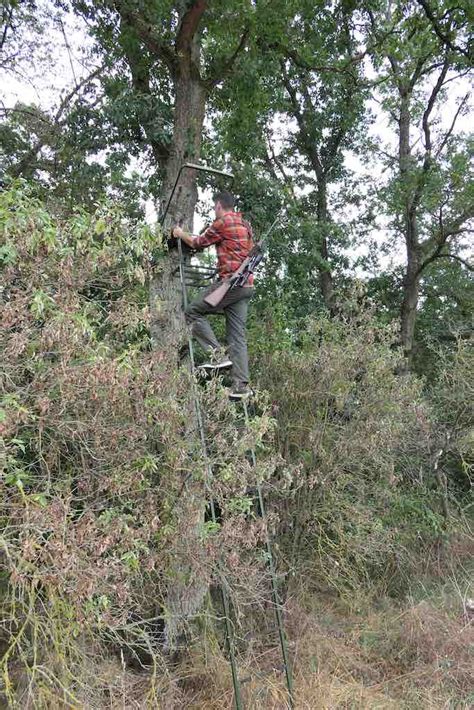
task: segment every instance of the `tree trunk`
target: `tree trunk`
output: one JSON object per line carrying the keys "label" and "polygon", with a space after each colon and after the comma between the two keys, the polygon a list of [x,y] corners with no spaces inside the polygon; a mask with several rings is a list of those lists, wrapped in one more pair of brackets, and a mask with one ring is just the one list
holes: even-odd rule
{"label": "tree trunk", "polygon": [[328,239],[329,217],[327,202],[327,184],[324,175],[317,175],[318,188],[317,209],[317,218],[320,229],[320,252],[322,259],[328,264],[319,266],[319,278],[320,286],[324,302],[331,315],[335,315],[334,289],[333,278],[328,262],[329,255],[328,252]]}
{"label": "tree trunk", "polygon": [[403,282],[403,299],[401,309],[401,341],[408,367],[411,365],[414,351],[414,338],[419,292],[419,284],[420,280],[419,271],[419,258],[417,253],[413,250],[407,248],[407,266]]}
{"label": "tree trunk", "polygon": [[[318,264],[318,274],[320,289],[325,305],[333,317],[337,311],[335,303],[333,278],[328,261],[329,257],[328,249],[329,225],[330,218],[327,201],[327,180],[325,170],[320,158],[317,150],[313,145],[303,142],[303,145],[314,171],[316,176],[317,188],[317,202],[316,213],[319,230],[319,253],[325,264]],[[300,127],[300,132],[303,132],[303,127]]]}
{"label": "tree trunk", "polygon": [[[173,141],[166,167],[163,195],[166,204],[182,163],[199,161],[206,101],[206,92],[200,80],[193,78],[189,70],[180,73],[175,82],[176,93]],[[171,357],[175,356],[183,342],[184,335],[177,251],[171,251],[168,257],[161,262],[150,283],[151,334],[154,347],[166,350]],[[181,175],[180,183],[176,190],[164,227],[164,236],[167,237],[172,226],[179,223],[192,232],[194,211],[197,200],[196,171],[186,170]]]}
{"label": "tree trunk", "polygon": [[[200,538],[205,511],[206,497],[203,483],[191,481],[186,485],[176,510],[177,526],[170,558],[174,561],[170,570],[165,605],[165,649],[169,652],[177,652],[183,645],[190,622],[200,609],[208,589],[208,580],[203,577],[204,560],[200,558],[203,552]],[[194,76],[190,65],[182,62],[175,83],[175,103],[173,141],[166,167],[163,195],[166,204],[181,166],[187,162],[199,162],[206,101],[206,90],[200,79]],[[177,250],[171,250],[166,258],[162,260],[150,284],[151,333],[154,347],[169,358],[170,371],[176,367],[179,351],[186,341],[185,323],[182,311],[182,299],[179,275],[179,256]],[[172,226],[179,223],[189,231],[193,231],[193,218],[198,195],[196,184],[196,171],[186,170],[181,173],[180,180],[169,209],[164,229],[166,238]],[[187,446],[198,434],[191,385],[188,400],[184,405],[188,414],[183,446]]]}
{"label": "tree trunk", "polygon": [[405,356],[407,366],[411,367],[414,347],[414,337],[419,294],[420,272],[420,252],[416,211],[413,205],[413,190],[411,186],[411,178],[410,115],[410,92],[402,86],[400,90],[399,143],[399,173],[403,206],[403,228],[407,258],[407,264],[403,282],[403,296],[400,316],[401,320],[401,342]]}

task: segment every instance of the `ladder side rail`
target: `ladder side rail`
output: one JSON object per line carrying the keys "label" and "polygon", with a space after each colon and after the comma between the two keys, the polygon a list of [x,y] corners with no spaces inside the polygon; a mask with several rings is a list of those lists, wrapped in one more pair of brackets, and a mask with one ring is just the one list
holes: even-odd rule
{"label": "ladder side rail", "polygon": [[[293,681],[290,661],[289,660],[288,645],[281,612],[281,603],[271,541],[267,525],[266,511],[264,503],[262,491],[260,483],[256,479],[256,484],[259,507],[261,516],[265,524],[266,538],[267,563],[270,574],[272,595],[279,636],[280,645],[285,672],[286,683],[288,691],[288,700],[290,710],[294,709],[294,696]],[[247,403],[244,399],[243,404],[246,425],[248,426],[249,418]],[[253,467],[256,468],[256,456],[254,448],[250,449],[250,455]]]}
{"label": "ladder side rail", "polygon": [[[201,406],[196,388],[194,348],[191,333],[188,336],[188,347],[190,356],[190,360],[192,387],[192,393],[196,414],[202,452],[205,461],[206,473],[206,479],[205,484],[209,494],[209,501],[212,521],[215,525],[217,518],[210,483],[213,476],[212,469],[209,458],[205,435],[204,425]],[[224,611],[224,616],[226,632],[226,637],[229,654],[233,684],[236,710],[243,710],[243,706],[235,656],[233,632],[230,617],[230,607],[228,594],[225,585],[220,583],[220,589]],[[187,309],[188,301],[186,283],[184,269],[183,250],[182,252],[181,239],[178,242],[180,279],[183,299],[183,308]]]}

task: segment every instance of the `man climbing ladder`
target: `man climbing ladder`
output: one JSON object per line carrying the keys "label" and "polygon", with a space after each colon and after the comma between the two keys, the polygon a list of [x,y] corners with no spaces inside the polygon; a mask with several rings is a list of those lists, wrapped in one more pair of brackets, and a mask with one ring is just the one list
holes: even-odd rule
{"label": "man climbing ladder", "polygon": [[[224,191],[214,197],[215,221],[200,236],[194,237],[177,225],[173,230],[173,235],[183,241],[192,249],[199,250],[215,245],[217,253],[218,282],[202,292],[198,296],[185,310],[186,321],[192,326],[192,334],[210,358],[202,367],[209,371],[218,371],[231,368],[233,386],[229,396],[233,400],[241,400],[250,395],[248,358],[246,336],[246,322],[249,302],[253,294],[253,277],[251,273],[243,286],[236,285],[228,291],[218,305],[212,305],[205,301],[207,296],[235,273],[249,254],[253,246],[253,238],[251,226],[239,213],[234,211],[234,198],[231,193]],[[222,357],[222,349],[206,316],[212,314],[224,314],[226,321],[226,338],[229,357]]]}
{"label": "man climbing ladder", "polygon": [[[216,243],[220,281],[207,290],[188,307],[186,269],[182,254],[181,243],[178,244],[180,261],[179,269],[183,301],[188,322],[193,323],[193,332],[211,356],[211,361],[205,364],[213,370],[232,366],[235,385],[232,395],[234,399],[242,400],[245,422],[248,427],[248,411],[245,394],[249,392],[247,352],[245,334],[245,325],[249,300],[253,291],[253,273],[263,258],[264,246],[271,231],[280,220],[280,213],[260,241],[252,246],[252,230],[239,214],[233,211],[234,201],[230,193],[219,193],[215,199],[216,222],[196,239],[179,228],[175,228],[174,235],[192,248],[204,248]],[[277,578],[269,535],[267,530],[266,543],[266,559],[270,574],[272,595],[288,692],[288,709],[293,710],[294,706],[292,677],[285,632],[283,624]],[[220,587],[222,598],[227,643],[232,674],[236,710],[243,710],[241,690],[236,660],[233,630],[230,614],[229,594],[225,582]],[[207,474],[205,479],[212,519],[215,524],[216,516],[212,493],[213,473],[208,454],[202,405],[196,390],[196,381],[192,380],[196,417]],[[219,360],[219,344],[204,316],[213,313],[222,313],[226,314],[228,343],[232,360]],[[161,228],[164,223],[183,169],[189,169],[233,177],[224,171],[191,163],[187,163],[181,166],[160,220]],[[258,509],[266,527],[266,517],[262,490],[257,479]],[[233,320],[239,323],[239,337],[234,337],[232,314],[240,302],[244,307]],[[194,355],[190,337],[188,345],[192,371],[194,371]],[[255,450],[250,452],[252,465],[256,466]],[[238,345],[244,344],[244,351],[235,348],[236,339]]]}

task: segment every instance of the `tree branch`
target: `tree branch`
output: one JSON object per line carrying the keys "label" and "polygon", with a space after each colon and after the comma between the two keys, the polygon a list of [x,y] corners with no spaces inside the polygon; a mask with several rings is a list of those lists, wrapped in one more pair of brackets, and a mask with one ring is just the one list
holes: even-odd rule
{"label": "tree branch", "polygon": [[[278,181],[278,176],[273,166],[274,164],[280,172],[284,182],[288,189],[293,199],[295,199],[295,195],[293,185],[290,176],[286,172],[283,165],[278,157],[275,152],[274,148],[267,133],[266,138],[267,148],[266,155],[267,159],[267,163],[271,169],[273,175]],[[268,153],[269,150],[270,156]]]}
{"label": "tree branch", "polygon": [[343,92],[341,109],[338,127],[334,127],[325,145],[321,150],[321,159],[326,175],[328,175],[333,166],[337,154],[341,145],[347,134],[350,121],[348,118],[351,114],[351,109],[353,106],[353,101],[354,93],[357,93],[357,84],[353,81],[347,81],[343,87]]}
{"label": "tree branch", "polygon": [[293,114],[297,121],[299,128],[302,130],[304,126],[303,117],[301,113],[299,103],[297,99],[296,91],[292,85],[286,70],[285,63],[281,59],[280,64],[282,70],[283,80],[287,93],[288,93],[293,110]]}
{"label": "tree branch", "polygon": [[[62,99],[58,109],[50,123],[44,118],[40,119],[48,123],[53,131],[61,128],[66,119],[62,118],[63,113],[74,97],[82,88],[88,84],[104,70],[104,67],[98,67],[80,82],[68,93]],[[16,177],[20,176],[30,162],[47,143],[48,139],[48,134],[46,133],[36,141],[36,142],[21,159],[18,163],[10,168],[12,175]]]}
{"label": "tree branch", "polygon": [[327,65],[313,64],[308,62],[301,57],[296,50],[284,46],[280,43],[273,43],[271,47],[279,50],[285,57],[293,62],[293,64],[299,68],[307,71],[349,74],[352,78],[354,76],[353,72],[349,71],[350,66],[363,60],[367,52],[362,53],[353,58],[344,65],[340,67],[333,65]]}
{"label": "tree branch", "polygon": [[436,153],[436,157],[437,159],[443,150],[453,131],[458,117],[468,99],[471,94],[467,93],[462,100],[457,110],[449,129],[445,135]]}
{"label": "tree branch", "polygon": [[467,329],[467,330],[459,332],[452,334],[443,333],[438,335],[437,338],[440,340],[450,342],[456,342],[459,340],[470,340],[474,333],[474,329]]}
{"label": "tree branch", "polygon": [[241,36],[239,43],[234,51],[227,60],[224,61],[219,69],[210,70],[209,77],[206,81],[206,85],[210,88],[214,87],[227,76],[232,69],[238,56],[243,50],[247,43],[250,30],[247,26],[244,30]]}
{"label": "tree branch", "polygon": [[441,258],[448,258],[456,260],[462,264],[466,269],[473,273],[474,273],[474,266],[472,265],[466,260],[459,256],[455,254],[449,253],[436,253],[426,260],[420,268],[420,272],[424,270],[427,266],[435,260]]}
{"label": "tree branch", "polygon": [[13,7],[11,6],[8,8],[4,8],[2,22],[4,22],[4,25],[0,42],[0,51],[3,51],[3,47],[6,41],[7,35],[9,30],[11,26],[11,21],[13,13]]}
{"label": "tree branch", "polygon": [[438,77],[438,79],[431,93],[426,109],[423,114],[422,125],[425,138],[425,156],[431,156],[431,137],[429,119],[437,98],[443,86],[444,82],[449,66],[449,60],[448,55],[446,55],[443,64],[442,69]]}
{"label": "tree branch", "polygon": [[433,88],[423,115],[422,122],[422,126],[425,139],[425,152],[423,162],[422,171],[417,182],[416,188],[409,208],[410,214],[414,215],[422,196],[427,176],[430,170],[432,163],[432,149],[430,123],[429,119],[439,94],[443,86],[444,82],[449,66],[449,57],[446,53],[441,71]]}
{"label": "tree branch", "polygon": [[422,75],[427,73],[440,64],[431,65],[430,67],[423,69],[424,65],[431,55],[429,54],[424,56],[420,56],[417,61],[415,68],[409,82],[409,92],[412,92],[418,80]]}
{"label": "tree branch", "polygon": [[39,120],[43,122],[49,126],[51,125],[50,118],[43,115],[38,111],[33,110],[25,108],[9,107],[2,106],[0,109],[0,113],[7,115],[11,113],[16,113],[26,115]]}
{"label": "tree branch", "polygon": [[438,18],[436,17],[427,0],[416,0],[422,7],[436,34],[443,44],[452,51],[460,53],[469,60],[470,56],[469,50],[465,50],[454,43],[441,26]]}
{"label": "tree branch", "polygon": [[[442,209],[440,210],[439,221],[439,230],[423,243],[422,246],[425,253],[434,247],[434,251],[423,259],[417,271],[417,275],[421,274],[429,263],[436,259],[446,255],[442,251],[447,242],[450,237],[460,234],[463,230],[462,225],[466,222],[474,217],[474,203],[468,203],[462,212],[445,225],[442,218]],[[452,258],[456,258],[461,259],[456,256],[452,254]]]}
{"label": "tree branch", "polygon": [[274,48],[280,51],[287,59],[291,59],[296,66],[307,71],[324,72],[346,74],[354,78],[354,72],[349,70],[351,67],[362,62],[368,54],[369,54],[388,38],[396,32],[396,27],[394,26],[381,34],[373,44],[369,44],[362,52],[350,56],[341,66],[312,64],[301,57],[296,50],[285,46],[279,42],[270,44],[270,48]]}
{"label": "tree branch", "polygon": [[195,0],[187,11],[183,16],[179,27],[175,44],[177,53],[181,53],[190,54],[193,40],[202,17],[208,6],[207,0]]}
{"label": "tree branch", "polygon": [[137,11],[132,10],[129,3],[125,0],[113,0],[113,5],[118,13],[122,20],[135,29],[137,35],[154,57],[162,60],[169,70],[172,76],[175,76],[177,69],[177,58],[172,48],[164,43],[161,38],[154,25],[145,19],[142,14]]}
{"label": "tree branch", "polygon": [[61,102],[54,118],[54,123],[57,124],[59,123],[62,113],[74,97],[82,88],[88,84],[94,79],[98,77],[104,70],[103,66],[97,68],[93,71],[87,76],[78,83],[76,82],[75,86],[69,93],[65,95]]}
{"label": "tree branch", "polygon": [[[135,46],[124,38],[122,45],[131,73],[133,86],[137,94],[152,99],[153,95],[150,85],[150,71],[149,67],[148,56],[144,57],[139,50],[140,44],[137,42]],[[169,154],[168,146],[162,141],[158,140],[154,132],[150,131],[150,122],[148,114],[145,120],[140,121],[144,132],[152,151],[155,160],[158,165],[163,166],[168,158]],[[125,35],[124,28],[128,27],[122,18],[120,28],[122,37]],[[140,134],[138,139],[143,140]]]}
{"label": "tree branch", "polygon": [[304,108],[302,113],[295,88],[292,85],[285,66],[285,62],[282,59],[280,63],[282,69],[283,81],[287,92],[289,96],[293,115],[297,122],[299,130],[299,142],[319,180],[323,174],[323,167],[316,147],[311,144],[311,139],[310,132],[307,121],[307,117],[312,115],[314,108],[306,86],[304,84],[302,90],[304,101]]}

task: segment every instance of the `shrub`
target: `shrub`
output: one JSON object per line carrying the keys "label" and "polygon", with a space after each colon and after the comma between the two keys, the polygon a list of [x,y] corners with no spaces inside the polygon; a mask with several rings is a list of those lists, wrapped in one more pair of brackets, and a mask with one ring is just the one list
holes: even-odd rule
{"label": "shrub", "polygon": [[423,390],[423,382],[414,375],[397,374],[400,354],[394,346],[395,326],[381,324],[371,308],[365,307],[339,319],[313,318],[299,338],[303,344],[298,350],[286,347],[259,357],[260,385],[267,390],[274,407],[280,453],[288,462],[302,465],[291,503],[284,505],[285,551],[288,566],[303,584],[324,583],[344,594],[353,594],[356,589],[403,592],[431,549],[435,549],[447,529],[440,500],[441,496],[433,467],[433,453],[437,441],[435,416]]}
{"label": "shrub", "polygon": [[[188,614],[190,619],[201,613],[201,600],[216,577],[217,557],[231,588],[239,577],[246,592],[259,567],[252,567],[252,550],[259,545],[263,532],[260,521],[243,524],[248,507],[245,493],[256,477],[265,478],[274,470],[268,457],[254,470],[248,460],[247,449],[261,444],[272,425],[264,410],[249,426],[240,421],[216,383],[199,392],[212,416],[206,423],[214,442],[210,455],[216,477],[209,483],[189,395],[191,384],[188,367],[177,367],[177,354],[150,348],[147,265],[155,237],[146,226],[128,221],[115,203],[100,205],[93,215],[79,211],[66,220],[53,217],[23,184],[18,184],[0,195],[1,258],[3,262],[1,403],[0,416],[4,465],[0,485],[2,587],[0,601],[3,686],[8,701],[78,705],[104,691],[103,680],[93,673],[94,660],[121,649],[129,659],[150,664],[149,693],[155,694],[163,626],[181,602],[169,590],[198,588],[197,601]],[[222,517],[213,527],[203,519],[210,484]]]}

